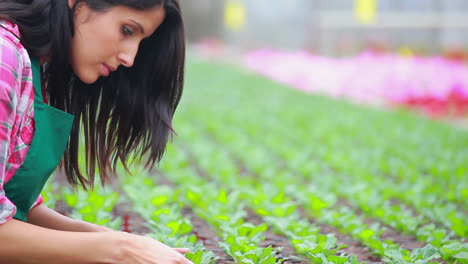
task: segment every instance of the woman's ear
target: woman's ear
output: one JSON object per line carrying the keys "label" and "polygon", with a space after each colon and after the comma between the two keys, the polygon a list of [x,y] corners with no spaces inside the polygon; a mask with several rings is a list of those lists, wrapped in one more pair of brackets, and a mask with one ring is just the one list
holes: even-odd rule
{"label": "woman's ear", "polygon": [[[83,12],[82,11],[83,7],[87,6],[87,3],[84,1],[78,1],[77,3],[77,0],[68,0],[68,4],[71,11],[72,10],[74,9],[74,14],[75,20],[79,14],[81,18],[82,17]],[[86,15],[86,12],[85,13]]]}

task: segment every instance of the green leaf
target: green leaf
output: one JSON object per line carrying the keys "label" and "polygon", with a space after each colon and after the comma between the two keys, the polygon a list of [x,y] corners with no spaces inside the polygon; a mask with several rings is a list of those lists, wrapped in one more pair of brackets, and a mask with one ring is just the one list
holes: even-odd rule
{"label": "green leaf", "polygon": [[328,256],[327,260],[331,262],[331,263],[340,264],[344,264],[348,263],[348,258],[341,256],[337,256],[331,255],[333,256]]}
{"label": "green leaf", "polygon": [[373,230],[369,229],[365,229],[360,232],[360,237],[363,241],[367,241],[371,239],[371,238],[375,236],[375,232]]}
{"label": "green leaf", "polygon": [[169,197],[165,196],[156,196],[151,199],[151,204],[155,206],[160,206],[165,204],[169,201]]}
{"label": "green leaf", "polygon": [[228,202],[228,198],[227,191],[223,189],[222,191],[221,189],[217,197],[217,201],[222,202],[220,203],[226,204]]}
{"label": "green leaf", "polygon": [[464,251],[466,252],[460,252],[454,255],[453,254],[453,258],[457,259],[460,263],[464,263],[462,264],[468,263],[468,252]]}

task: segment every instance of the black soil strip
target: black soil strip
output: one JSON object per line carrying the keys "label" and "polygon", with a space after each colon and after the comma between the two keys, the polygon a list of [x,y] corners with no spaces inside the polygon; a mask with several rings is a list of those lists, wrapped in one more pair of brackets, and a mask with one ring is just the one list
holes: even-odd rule
{"label": "black soil strip", "polygon": [[[328,233],[332,233],[337,237],[338,243],[347,245],[349,246],[339,251],[341,253],[345,253],[356,256],[359,260],[369,262],[382,263],[380,257],[373,255],[367,247],[360,242],[356,241],[349,237],[341,234],[339,230],[330,226],[319,224],[318,225],[324,234]],[[390,240],[399,245],[405,249],[412,250],[412,249],[424,247],[426,243],[417,240],[417,238],[413,236],[409,236],[398,232],[390,226],[383,224],[380,220],[376,220],[368,218],[365,218],[365,223],[369,225],[378,223],[385,228],[385,230],[381,237],[382,240]],[[260,178],[249,170],[241,160],[232,152],[228,149],[228,153],[235,162],[239,169],[247,175],[251,175],[253,177]],[[338,202],[338,206],[345,206],[355,211],[357,215],[363,215],[359,208],[354,208],[349,202],[342,198],[340,198]],[[210,133],[207,137],[221,147],[220,143]],[[280,164],[287,166],[282,158],[276,157]],[[192,156],[190,162],[196,163]],[[189,155],[192,155],[189,150]]]}
{"label": "black soil strip", "polygon": [[299,206],[298,211],[303,218],[308,219],[310,223],[319,227],[320,233],[325,235],[332,234],[337,238],[339,246],[341,243],[348,246],[339,250],[338,253],[343,253],[349,255],[353,255],[357,257],[359,261],[362,261],[368,263],[373,263],[377,264],[384,263],[379,256],[372,253],[369,248],[364,245],[359,241],[355,240],[349,236],[343,234],[336,228],[327,224],[319,223],[315,220],[309,217],[303,208]]}
{"label": "black soil strip", "polygon": [[[403,249],[407,249],[411,251],[418,248],[421,248],[427,245],[427,243],[419,240],[413,235],[404,234],[396,230],[392,227],[386,224],[382,223],[380,219],[369,217],[365,217],[363,222],[370,226],[376,224],[378,224],[384,228],[384,231],[381,236],[381,240],[389,240],[395,243],[400,245]],[[347,207],[354,211],[358,215],[362,217],[363,213],[360,209],[353,206],[346,200],[341,197],[338,201],[337,206]],[[438,259],[437,261],[441,263],[447,263],[442,260]]]}
{"label": "black soil strip", "polygon": [[366,218],[365,217],[364,222],[365,223],[370,226],[377,223],[383,227],[385,231],[383,232],[381,236],[381,240],[389,240],[395,243],[400,245],[402,248],[410,250],[410,251],[417,248],[421,248],[425,246],[426,242],[418,241],[416,237],[409,235],[405,235],[396,231],[396,230],[391,227],[387,225],[382,224],[380,221],[374,219]]}
{"label": "black soil strip", "polygon": [[[363,222],[369,226],[376,224],[378,224],[384,228],[384,231],[379,239],[384,240],[389,240],[396,244],[400,245],[404,249],[410,250],[411,251],[418,248],[421,248],[427,245],[427,243],[417,240],[416,236],[410,235],[406,235],[399,232],[390,226],[382,223],[379,219],[365,217]],[[338,201],[337,206],[347,207],[354,211],[357,215],[361,216],[362,214],[361,210],[353,208],[353,206],[347,201],[341,198]],[[440,263],[447,263],[441,259],[437,259],[436,261]]]}
{"label": "black soil strip", "polygon": [[[406,209],[410,211],[412,216],[415,217],[421,216],[420,215],[417,209],[412,205],[397,199],[391,199],[390,201],[391,205],[404,205]],[[425,224],[434,224],[437,228],[445,230],[447,234],[450,234],[451,232],[450,228],[449,228],[441,223],[432,219],[427,218],[429,217],[424,216],[424,217],[428,222]],[[454,234],[454,235],[450,236],[451,239],[456,239],[461,241],[464,243],[468,243],[468,238],[461,237]],[[468,214],[464,211],[460,211],[466,214]]]}
{"label": "black soil strip", "polygon": [[[193,229],[191,233],[197,237],[197,241],[202,243],[206,249],[214,253],[214,254],[217,259],[215,263],[220,264],[234,264],[235,262],[232,257],[225,253],[224,249],[219,246],[219,242],[222,242],[222,240],[216,233],[204,220],[200,218],[195,214],[191,208],[185,207],[182,211],[183,216],[189,218],[192,224]],[[153,171],[152,176],[156,180],[157,184],[162,185],[166,185],[171,187],[175,187],[175,184],[166,178],[163,173]]]}
{"label": "black soil strip", "polygon": [[[327,234],[332,233],[336,236],[338,240],[338,244],[344,244],[348,246],[340,250],[338,253],[345,253],[349,255],[354,255],[361,261],[372,263],[383,263],[379,257],[371,253],[368,247],[367,247],[358,241],[354,240],[351,238],[342,234],[341,234],[339,230],[328,225],[318,224],[314,221],[310,220],[310,219],[302,210],[301,214],[302,218],[309,219],[311,224],[318,225],[322,234]],[[259,179],[259,176],[250,171],[245,165],[234,153],[229,150],[227,150],[231,158],[235,160],[236,164],[240,170],[245,172],[246,174]],[[206,136],[215,143],[221,147],[220,143],[210,134]],[[277,156],[277,160],[286,168],[285,161]]]}
{"label": "black soil strip", "polygon": [[[398,232],[393,228],[389,226],[384,224],[378,219],[365,218],[365,223],[370,224],[378,223],[383,226],[386,230],[382,235],[381,239],[383,240],[388,239],[400,245],[402,248],[412,250],[412,249],[424,247],[427,244],[424,242],[418,241],[415,236],[407,235]],[[338,202],[338,206],[342,206],[347,207],[353,210],[358,216],[363,214],[360,209],[355,207],[344,198],[340,197]],[[286,162],[281,158],[277,157],[282,165]],[[230,153],[231,156],[236,156],[232,153]],[[333,168],[329,168],[334,172],[335,171]],[[259,177],[256,174],[255,177]],[[218,143],[215,140],[213,141]],[[337,234],[339,233],[334,233]]]}
{"label": "black soil strip", "polygon": [[[281,263],[288,264],[296,263],[301,264],[309,262],[300,261],[301,257],[299,255],[292,246],[289,241],[289,239],[283,236],[276,234],[269,229],[265,234],[265,240],[261,242],[259,246],[266,247],[270,245],[275,248],[278,247],[284,248],[276,254]],[[187,146],[180,146],[187,152],[189,159],[189,164],[195,168],[196,166],[198,174],[207,180],[211,180],[207,173],[197,165],[195,158]],[[247,175],[258,178],[257,176],[250,172],[243,162],[239,159],[236,159],[232,153],[228,152],[231,157],[236,163],[240,171],[245,173]],[[255,224],[259,224],[264,223],[262,219],[257,215],[250,210],[247,209],[248,215],[245,221]],[[364,260],[369,258],[368,256],[359,258],[357,255],[358,259]]]}
{"label": "black soil strip", "polygon": [[123,231],[135,234],[144,235],[152,232],[146,225],[146,220],[137,213],[132,210],[132,202],[125,193],[121,186],[118,178],[114,178],[107,184],[111,189],[116,192],[124,198],[124,201],[117,203],[112,210],[112,214],[114,218],[121,217],[122,221],[121,231]]}
{"label": "black soil strip", "polygon": [[[413,205],[395,198],[390,199],[390,205],[404,205],[405,209],[409,211],[413,217],[418,218],[416,217],[423,216],[427,220],[427,224],[434,224],[437,228],[444,229],[448,235],[451,231],[450,228],[435,220],[427,217],[421,214]],[[391,226],[383,224],[385,226],[389,229],[392,229],[393,231],[389,230],[387,234],[383,233],[385,237],[389,237],[389,239],[396,238],[395,242],[400,241],[406,245],[402,245],[403,248],[412,249],[418,245],[418,240],[420,245],[425,245],[425,243],[420,241],[413,235],[406,236],[400,235],[400,238]],[[353,208],[357,214],[362,215],[367,213],[363,213],[359,207],[355,206],[350,203],[346,201],[345,205],[348,207]],[[460,240],[466,243],[468,239],[454,235],[450,238]],[[340,173],[334,167],[329,167],[331,173]],[[370,216],[374,223],[375,222],[381,222],[381,220]],[[387,175],[386,177],[395,178],[395,177],[391,175]],[[344,201],[344,198],[340,197],[340,202]],[[318,162],[317,160],[318,158],[314,156],[313,158]],[[465,213],[466,210],[462,210],[461,212]],[[369,222],[372,222],[370,219]]]}
{"label": "black soil strip", "polygon": [[[457,211],[462,213],[466,216],[468,217],[468,203],[463,205],[464,201],[456,200],[451,200],[444,197],[438,196],[438,201],[442,203],[450,202],[451,203],[455,205]],[[398,203],[402,203],[406,205],[412,209],[416,214],[417,215],[419,214],[417,209],[411,204],[405,203],[407,202],[400,201],[399,202],[397,198],[391,200],[392,204],[393,203],[395,199]],[[388,173],[386,174],[382,174],[384,178],[385,177],[393,179],[395,181],[401,181],[398,177],[393,174]],[[433,177],[425,171],[421,171],[420,176],[422,178]],[[434,183],[432,184],[436,184],[438,183]]]}
{"label": "black soil strip", "polygon": [[[427,244],[424,242],[418,241],[416,237],[409,235],[405,235],[397,231],[393,228],[387,225],[383,224],[380,220],[367,217],[364,218],[364,223],[370,226],[377,224],[381,225],[385,230],[380,238],[383,240],[390,240],[395,243],[400,245],[402,248],[410,250],[423,247]],[[361,210],[352,206],[350,202],[342,198],[340,198],[335,206],[340,207],[346,207],[354,211],[358,216],[362,216],[363,214]]]}
{"label": "black soil strip", "polygon": [[[272,246],[274,248],[282,248],[282,250],[277,252],[276,256],[280,263],[286,264],[290,264],[294,263],[299,264],[306,264],[310,262],[303,261],[298,258],[299,253],[294,249],[289,240],[289,239],[281,235],[279,235],[270,230],[270,227],[265,233],[264,231],[265,240],[261,242],[259,246],[264,247]],[[258,225],[264,223],[263,219],[258,215],[251,210],[247,209],[247,221],[253,224]]]}
{"label": "black soil strip", "polygon": [[191,220],[193,228],[193,233],[197,238],[197,240],[203,244],[207,250],[212,251],[217,257],[216,263],[221,264],[231,264],[235,263],[234,259],[230,256],[226,254],[224,250],[219,246],[219,242],[223,242],[222,241],[206,222],[200,218],[193,212],[191,208],[183,208],[183,214]]}
{"label": "black soil strip", "polygon": [[[117,204],[114,207],[112,211],[112,215],[114,219],[118,217],[122,217],[122,225],[119,231],[124,231],[136,234],[142,235],[152,232],[149,228],[145,226],[145,220],[137,213],[132,211],[132,205],[130,201],[127,197],[122,189],[118,178],[115,178],[106,184],[106,187],[111,189],[116,192],[123,197],[125,201]],[[74,208],[69,207],[62,199],[56,202],[54,210],[66,216],[70,215],[73,209]],[[62,171],[57,170],[54,174],[54,178],[52,180],[58,183],[59,186],[64,186],[69,185],[65,175]]]}
{"label": "black soil strip", "polygon": [[[420,245],[425,245],[425,243],[418,241],[416,237],[412,236],[399,235],[393,228],[387,225],[383,225],[390,229],[382,235],[384,239],[391,239],[396,243],[402,243],[402,247],[407,249],[411,249],[416,248]],[[405,205],[406,208],[411,211],[413,217],[417,217],[421,215],[418,211],[413,205],[400,201],[396,199],[392,199],[391,203],[395,204],[396,203]],[[450,229],[442,224],[432,219],[428,219],[428,223],[432,223],[438,228],[446,230],[447,234],[451,233]],[[309,156],[316,162],[321,163],[325,162],[321,158],[313,154]],[[341,173],[335,168],[326,164],[330,172],[334,174]],[[465,214],[468,214],[468,210],[463,206],[460,208],[457,202],[457,209]],[[457,239],[466,243],[468,242],[468,238],[465,238],[457,236],[453,236],[452,238]],[[279,159],[280,164],[286,164],[284,159],[276,155],[277,159]],[[210,134],[208,135],[214,142],[218,143],[214,135]],[[399,180],[393,175],[384,175],[384,177],[394,178],[392,179]],[[349,207],[354,208],[360,213],[360,209],[348,203]],[[298,145],[303,143],[294,141],[294,143]],[[421,177],[424,177],[425,173],[421,172]],[[375,221],[380,221],[379,219],[375,219]],[[267,149],[269,147],[263,146]],[[286,169],[288,168],[286,165]]]}
{"label": "black soil strip", "polygon": [[145,219],[141,217],[138,213],[132,211],[132,202],[119,202],[114,208],[112,212],[114,218],[121,217],[122,219],[122,224],[121,231],[128,232],[133,234],[144,235],[151,233],[151,229],[147,227]]}
{"label": "black soil strip", "polygon": [[[295,251],[289,242],[288,238],[278,235],[268,230],[265,234],[265,240],[260,243],[259,247],[267,247],[271,245],[274,248],[282,247],[282,250],[277,252],[276,256],[281,263],[288,264],[296,263],[301,264],[306,264],[309,262],[298,261],[298,253],[295,257],[293,253]],[[220,250],[224,252],[225,251],[217,246],[213,249],[213,244],[217,245],[220,240],[204,221],[196,217],[190,209],[184,209],[195,219],[191,220],[194,224],[194,234],[200,237],[198,228],[195,228],[195,223],[200,224],[200,230],[211,233],[201,235],[202,238],[215,238],[206,240],[206,242],[202,239],[205,246],[216,254]],[[194,157],[190,150],[185,146],[180,146],[188,155],[190,166],[196,169],[199,176],[207,180],[212,180],[209,176],[207,172],[198,166]],[[250,223],[257,224],[263,223],[263,220],[250,211],[245,221]],[[158,183],[172,186],[174,185],[159,173]],[[220,256],[220,261],[234,261],[231,257],[227,257],[225,256]],[[233,262],[219,262],[222,263],[235,263]]]}

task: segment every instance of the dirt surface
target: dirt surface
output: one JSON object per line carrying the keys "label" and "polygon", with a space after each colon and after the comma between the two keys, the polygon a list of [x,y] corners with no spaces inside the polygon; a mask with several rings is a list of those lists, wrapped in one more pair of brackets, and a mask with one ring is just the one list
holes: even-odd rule
{"label": "dirt surface", "polygon": [[[415,249],[424,247],[427,243],[416,240],[418,239],[414,236],[404,234],[387,225],[383,224],[379,221],[375,219],[369,218],[368,217],[363,220],[368,225],[380,224],[385,230],[381,236],[381,240],[389,240],[395,243],[400,245],[402,248],[407,249],[411,251]],[[344,199],[340,199],[338,204],[342,206],[352,207],[350,203]],[[446,263],[443,259],[434,259],[439,263]],[[358,210],[356,212],[359,216],[363,213]]]}
{"label": "dirt surface", "polygon": [[[368,263],[382,263],[381,258],[371,253],[369,249],[361,243],[352,239],[349,237],[344,235],[337,229],[327,225],[318,225],[320,227],[321,233],[326,234],[332,233],[338,238],[338,243],[347,245],[347,247],[338,251],[338,254],[344,253],[350,255],[355,255],[360,261]],[[269,231],[265,235],[269,235],[267,243],[269,243],[283,247],[283,250],[279,254],[281,258],[288,262],[283,263],[308,263],[294,260],[294,250],[289,242],[290,241],[286,238],[275,234]],[[231,157],[235,162],[241,172],[252,177],[260,177],[249,170],[242,161],[231,152],[229,152]],[[251,212],[249,212],[249,218],[247,219],[249,222],[260,223],[264,222],[260,218]],[[284,160],[279,157],[277,157],[280,167],[285,168],[287,167]],[[315,221],[307,217],[307,216],[302,209],[301,214],[303,218],[308,219],[312,223],[317,225]],[[191,157],[191,163],[196,164],[194,157]],[[219,144],[213,136],[210,137],[214,142]],[[202,176],[207,174],[203,171],[201,171]],[[191,155],[190,150],[189,153]]]}
{"label": "dirt surface", "polygon": [[[379,224],[380,226],[384,227],[385,231],[383,233],[381,237],[382,240],[390,240],[398,244],[403,248],[408,249],[412,249],[424,247],[426,243],[417,240],[417,238],[413,236],[403,234],[389,226],[384,224],[377,220],[365,216],[364,221],[365,223],[370,226],[375,224]],[[363,214],[360,210],[356,210],[346,199],[340,198],[337,203],[337,205],[343,207],[347,207],[355,211],[356,214],[360,216]]]}
{"label": "dirt surface", "polygon": [[[280,263],[287,264],[297,263],[298,264],[302,264],[311,263],[304,261],[300,260],[299,254],[292,246],[288,238],[281,235],[276,234],[269,228],[264,234],[265,240],[261,242],[259,246],[264,247],[272,246],[274,248],[283,248],[278,251],[276,256],[280,261]],[[253,224],[258,225],[264,223],[263,219],[252,211],[251,210],[247,210],[248,215],[246,221]]]}
{"label": "dirt surface", "polygon": [[132,206],[131,202],[121,202],[116,205],[113,210],[112,213],[115,218],[120,217],[122,218],[122,226],[120,230],[123,231],[135,234],[144,235],[153,232],[149,228],[145,226],[146,221],[137,213],[132,211]]}
{"label": "dirt surface", "polygon": [[200,218],[193,212],[191,208],[183,208],[183,214],[191,220],[193,228],[193,233],[197,238],[206,248],[214,253],[217,257],[216,264],[231,264],[235,263],[232,257],[226,254],[224,250],[218,244],[222,241],[206,222]]}
{"label": "dirt surface", "polygon": [[367,247],[360,242],[355,240],[350,237],[343,234],[337,229],[328,225],[322,224],[316,224],[319,226],[321,234],[334,234],[338,240],[338,243],[347,245],[347,247],[339,250],[338,253],[339,254],[343,253],[349,255],[353,255],[357,257],[359,261],[376,264],[379,263],[383,263],[380,257],[371,253],[368,247]]}
{"label": "dirt surface", "polygon": [[[225,253],[224,249],[219,246],[219,242],[222,242],[222,240],[210,226],[204,220],[200,218],[195,214],[191,208],[184,207],[182,213],[185,217],[189,218],[192,224],[193,229],[192,234],[196,236],[198,241],[202,243],[207,249],[213,252],[216,258],[215,264],[234,264],[235,262],[232,257]],[[154,171],[153,176],[157,181],[159,185],[165,185],[173,187],[175,185],[165,177],[163,173]]]}
{"label": "dirt surface", "polygon": [[[194,229],[194,234],[200,239],[207,249],[212,250],[219,259],[215,262],[222,264],[235,263],[232,257],[228,256],[218,244],[222,241],[205,221],[201,219],[189,208],[184,208],[183,214],[191,219]],[[310,263],[298,260],[301,258],[295,251],[286,237],[278,235],[268,230],[264,234],[266,239],[259,244],[260,247],[267,247],[271,245],[274,248],[283,248],[277,252],[276,256],[280,261],[280,263],[287,264],[291,264],[295,263],[300,264],[305,264]],[[248,215],[244,221],[255,224],[259,224],[264,223],[262,219],[251,211],[248,209]],[[165,178],[163,174],[158,173],[158,183],[166,185],[173,186],[173,184]],[[198,167],[197,170],[201,176],[209,179],[209,177],[205,171]],[[192,159],[192,167],[195,163]]]}
{"label": "dirt surface", "polygon": [[347,235],[343,234],[336,228],[332,226],[324,224],[319,223],[313,219],[308,217],[307,214],[303,208],[297,208],[302,218],[308,219],[311,224],[316,225],[320,228],[320,233],[325,235],[329,234],[333,234],[338,240],[338,244],[343,244],[348,246],[340,250],[336,253],[341,254],[353,255],[357,257],[359,261],[363,262],[376,264],[379,263],[384,263],[379,256],[372,254],[369,248],[364,245],[360,242],[354,239]]}
{"label": "dirt surface", "polygon": [[[193,227],[193,233],[206,248],[214,253],[217,258],[216,263],[221,264],[230,264],[235,263],[232,257],[228,256],[218,244],[222,241],[217,235],[213,229],[203,220],[196,215],[190,208],[184,208],[183,214],[191,220]],[[299,210],[302,217],[309,220],[313,224],[319,226],[321,234],[334,234],[340,243],[348,246],[340,250],[337,254],[346,254],[356,256],[361,262],[372,263],[372,264],[383,263],[381,258],[371,253],[369,249],[361,243],[342,233],[337,229],[331,226],[317,223],[315,220],[308,217],[301,208]],[[284,264],[302,264],[311,263],[301,259],[300,255],[295,251],[287,237],[279,235],[268,229],[264,234],[266,239],[258,245],[264,247],[282,248],[277,253],[277,258]],[[127,200],[116,205],[113,211],[113,216],[123,218],[123,224],[121,230],[137,234],[147,234],[151,230],[145,226],[145,220],[135,212],[133,211],[131,202]],[[415,237],[404,235],[396,231],[390,227],[386,226],[386,230],[383,234],[381,238],[390,240],[401,245],[403,248],[410,249],[423,247],[425,243],[417,241]],[[264,222],[261,217],[249,210],[245,221],[255,224],[260,224]],[[62,201],[57,201],[55,210],[65,215],[69,215],[71,209]],[[164,175],[155,171],[153,174],[158,184],[173,186],[173,183],[167,180]],[[196,169],[200,176],[210,179],[209,175],[196,164],[194,157],[191,157],[190,165]],[[239,159],[235,159],[237,165],[242,173],[253,177],[257,177],[253,173],[249,171]],[[118,181],[112,181],[109,185],[113,190],[118,192],[122,195],[125,195]],[[68,184],[62,174],[57,174],[54,180],[63,185]],[[344,206],[353,208],[346,200],[340,199],[337,206]],[[377,220],[366,218],[366,224],[372,224],[377,223]]]}

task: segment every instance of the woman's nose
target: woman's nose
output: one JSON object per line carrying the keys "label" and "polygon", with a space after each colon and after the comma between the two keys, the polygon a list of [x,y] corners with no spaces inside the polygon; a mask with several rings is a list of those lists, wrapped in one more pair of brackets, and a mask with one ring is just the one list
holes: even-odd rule
{"label": "woman's nose", "polygon": [[135,58],[138,51],[138,44],[134,44],[130,45],[127,45],[129,46],[123,48],[122,50],[118,55],[118,59],[123,66],[128,67],[132,67],[134,63]]}

